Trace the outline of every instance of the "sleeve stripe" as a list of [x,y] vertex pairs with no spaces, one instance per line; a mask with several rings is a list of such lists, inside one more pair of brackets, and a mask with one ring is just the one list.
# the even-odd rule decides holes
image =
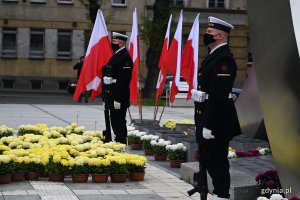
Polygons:
[[217,74],[217,76],[230,76],[230,74]]

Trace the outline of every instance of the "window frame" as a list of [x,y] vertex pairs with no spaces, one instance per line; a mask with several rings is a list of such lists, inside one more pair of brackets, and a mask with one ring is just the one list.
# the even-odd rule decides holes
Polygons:
[[[186,4],[185,6],[186,2],[183,0],[169,0],[170,7],[171,6],[184,6],[185,8]],[[181,2],[183,3],[181,4],[176,4],[180,2]],[[172,1],[172,5],[171,3]]]
[[[217,5],[219,0],[207,0],[207,8],[218,9],[227,9],[228,7],[228,0],[224,0],[224,7],[218,7]],[[215,6],[214,7],[210,7],[209,3],[211,2],[209,1],[214,1],[215,2]]]
[[111,6],[114,7],[127,7],[127,2],[128,4],[127,0],[123,0],[126,2],[124,4],[120,3],[114,3],[114,0],[111,0]]
[[74,0],[57,0],[58,5],[59,4],[72,5],[74,4]]
[[[17,58],[18,53],[17,49],[18,51],[18,29],[16,28],[4,28],[3,26],[2,31],[2,36],[1,53],[1,57],[4,58]],[[4,35],[7,34],[15,34],[15,43],[14,50],[10,50],[4,49]],[[4,55],[4,53],[8,53],[8,55]]]
[[30,0],[30,3],[37,4],[46,4],[47,2],[47,0]]
[[[29,58],[32,59],[44,59],[45,55],[45,30],[43,29],[30,29],[30,33],[29,46]],[[42,46],[43,44],[42,51],[35,51],[31,50],[31,45],[32,35],[43,35],[43,39]],[[35,55],[33,52],[41,53],[41,55]],[[31,33],[34,32],[39,32],[41,33],[33,34]]]
[[[58,29],[57,32],[57,59],[72,59],[72,37],[73,33],[72,30],[68,29]],[[70,35],[70,49],[69,54],[65,51],[59,51],[59,35]],[[69,55],[70,56],[63,56],[65,55]]]

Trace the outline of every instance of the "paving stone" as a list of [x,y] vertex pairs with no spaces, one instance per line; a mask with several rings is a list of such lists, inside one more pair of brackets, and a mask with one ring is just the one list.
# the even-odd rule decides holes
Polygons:
[[[30,195],[26,196],[22,195],[23,196],[15,195],[13,196],[5,196],[4,195],[3,200],[5,199],[6,200],[41,200],[41,198],[37,195]],[[1,200],[2,200],[1,196],[0,199]]]
[[41,199],[44,200],[79,200],[76,196],[64,195],[48,195],[46,196],[42,196]]
[[81,200],[117,200],[117,197],[116,197],[112,195],[78,195],[77,197]]
[[100,194],[99,190],[73,190],[73,192],[77,195],[100,195],[101,193]]
[[16,190],[16,189],[21,190],[32,190],[33,188],[31,184],[27,181],[24,181],[20,182],[12,182],[9,184],[1,184],[1,189],[0,189],[1,191]]
[[125,191],[129,194],[153,194],[153,191],[152,191],[148,189],[129,189],[131,190],[127,190]]
[[133,195],[127,194],[129,195],[113,195],[119,200],[162,200],[164,199],[156,194],[147,194]]
[[99,189],[100,193],[105,194],[115,194],[113,195],[120,194],[129,194],[124,190],[100,190]]
[[38,195],[37,191],[35,190],[27,190],[28,195]]
[[11,195],[15,195],[13,196],[20,195],[28,195],[27,191],[25,190],[11,190],[9,191],[2,191],[2,195],[6,196]]

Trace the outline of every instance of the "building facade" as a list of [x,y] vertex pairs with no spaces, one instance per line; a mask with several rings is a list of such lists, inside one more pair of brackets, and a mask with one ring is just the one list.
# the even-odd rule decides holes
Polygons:
[[[89,39],[85,36],[92,26],[88,16],[88,10],[85,6],[86,2],[77,0],[0,0],[0,90],[65,90],[68,83],[76,79],[76,73],[72,67],[84,53]],[[210,15],[221,18],[231,23],[236,27],[230,36],[229,43],[236,59],[239,69],[236,85],[240,87],[246,78],[249,47],[246,7],[246,0],[169,0],[172,5],[183,5],[184,21],[183,37],[187,38],[194,19],[199,11],[200,13],[200,51],[199,55],[200,63],[207,53],[202,41],[203,35],[206,29],[207,19]],[[154,0],[103,0],[101,7],[107,20],[107,25],[110,36],[112,31],[117,31],[131,36],[132,15],[133,9],[137,7],[140,27],[143,28],[143,19],[152,19]],[[141,53],[141,63],[140,74],[146,78],[147,70],[145,66],[145,54],[147,50],[147,46],[142,39],[140,42]],[[173,19],[176,23],[177,18]]]

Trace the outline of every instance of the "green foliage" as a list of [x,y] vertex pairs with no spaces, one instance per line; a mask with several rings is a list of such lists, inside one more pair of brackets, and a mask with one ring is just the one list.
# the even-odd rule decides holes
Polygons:
[[90,168],[87,164],[85,165],[76,165],[72,166],[71,171],[73,174],[89,174],[90,170]]
[[168,159],[171,160],[185,160],[186,156],[186,151],[180,150],[174,150],[176,151],[172,150],[168,150]]
[[64,166],[60,163],[54,162],[52,158],[51,157],[49,162],[45,167],[45,173],[48,174],[54,174],[65,173],[63,172],[67,171],[67,167]]
[[128,164],[127,167],[129,172],[133,173],[144,172],[145,172],[145,167],[143,166],[138,166],[134,164]]
[[109,173],[109,171],[110,167],[106,166],[90,166],[89,169],[89,173],[92,174],[105,174]]
[[128,173],[128,169],[127,164],[120,164],[114,161],[112,163],[111,161],[110,172],[112,174],[126,174]]
[[38,164],[31,162],[27,164],[26,165],[25,167],[26,171],[31,172],[42,172],[43,170],[43,166],[40,164]]
[[18,172],[17,173],[21,172],[25,172],[26,171],[26,167],[24,163],[19,163],[15,162],[14,172]]
[[142,143],[144,148],[147,149],[152,149],[152,147],[150,143],[151,140],[143,140]]
[[152,146],[152,149],[154,153],[158,155],[162,155],[167,156],[168,153],[165,146]]
[[14,162],[10,162],[6,163],[1,163],[0,166],[1,171],[0,169],[0,175],[11,175],[14,171],[14,166],[15,166]]
[[129,135],[128,138],[128,142],[132,144],[142,144],[141,138],[135,135]]

